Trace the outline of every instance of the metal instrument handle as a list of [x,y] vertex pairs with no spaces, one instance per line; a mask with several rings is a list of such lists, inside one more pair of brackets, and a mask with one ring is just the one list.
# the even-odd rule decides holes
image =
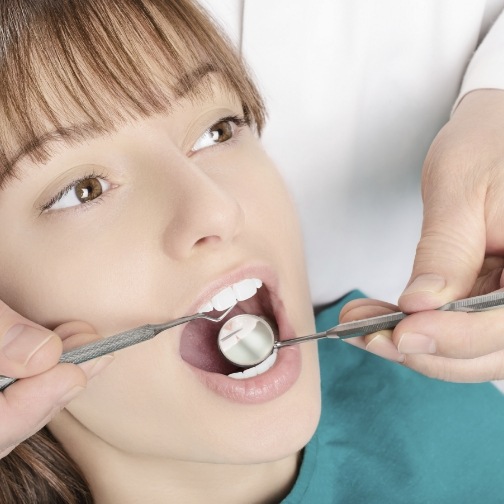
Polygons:
[[[61,355],[59,362],[78,364],[151,339],[161,332],[176,326],[201,318],[214,322],[219,322],[225,318],[235,306],[233,305],[217,317],[213,317],[204,313],[199,313],[192,315],[179,318],[165,323],[157,324],[149,324],[125,331],[115,335],[98,340],[66,352]],[[0,391],[2,391],[17,380],[17,379],[0,375]]]
[[[348,323],[340,324],[326,331],[326,337],[336,337],[342,339],[370,334],[376,332],[389,329],[393,329],[397,324],[407,316],[407,314],[400,312],[354,321]],[[486,311],[504,306],[504,290],[483,295],[451,302],[444,305],[437,309],[441,311],[454,311],[473,312]]]

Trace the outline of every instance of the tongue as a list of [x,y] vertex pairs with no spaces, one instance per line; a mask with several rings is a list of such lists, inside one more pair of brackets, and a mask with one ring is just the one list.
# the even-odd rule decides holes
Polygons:
[[180,346],[180,352],[183,359],[190,364],[204,371],[218,373],[226,375],[237,371],[237,367],[226,359],[221,353],[217,345],[217,338],[219,330],[222,324],[218,324],[201,319],[190,322],[187,324],[182,334]]

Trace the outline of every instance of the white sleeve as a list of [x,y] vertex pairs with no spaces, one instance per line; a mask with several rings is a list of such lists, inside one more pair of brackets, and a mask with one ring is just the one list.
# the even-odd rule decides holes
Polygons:
[[459,94],[453,108],[453,111],[466,94],[477,89],[504,89],[504,10],[497,19],[489,31],[476,50],[468,66],[464,76]]

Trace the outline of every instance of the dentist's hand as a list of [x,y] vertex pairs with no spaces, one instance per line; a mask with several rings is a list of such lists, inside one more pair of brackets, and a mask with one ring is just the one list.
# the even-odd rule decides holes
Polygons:
[[[396,327],[390,339],[390,332],[379,338],[373,335],[355,343],[392,360],[404,360],[404,364],[428,376],[451,381],[483,381],[504,378],[504,309],[473,314],[430,311],[452,300],[486,293],[504,287],[503,269],[504,239],[504,90],[477,90],[465,96],[450,120],[437,136],[430,149],[424,165],[422,187],[424,206],[424,220],[410,282],[399,300],[400,311],[414,314],[403,321]],[[382,303],[364,303],[343,314],[345,320],[382,314],[393,308]]]
[[98,338],[92,327],[82,322],[74,322],[61,325],[52,332],[22,317],[0,301],[0,375],[22,378],[0,393],[0,458],[4,457],[17,445],[40,429],[86,386],[87,380],[103,369],[111,360],[112,356],[105,356],[78,366],[70,364],[57,364],[63,349],[67,350]]

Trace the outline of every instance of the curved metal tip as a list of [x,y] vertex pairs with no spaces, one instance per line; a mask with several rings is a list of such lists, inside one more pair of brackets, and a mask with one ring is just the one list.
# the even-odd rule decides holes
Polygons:
[[198,318],[202,318],[213,322],[219,322],[223,320],[233,309],[236,305],[236,303],[234,303],[234,304],[218,316],[217,317],[213,317],[204,313],[202,313],[198,314]]

